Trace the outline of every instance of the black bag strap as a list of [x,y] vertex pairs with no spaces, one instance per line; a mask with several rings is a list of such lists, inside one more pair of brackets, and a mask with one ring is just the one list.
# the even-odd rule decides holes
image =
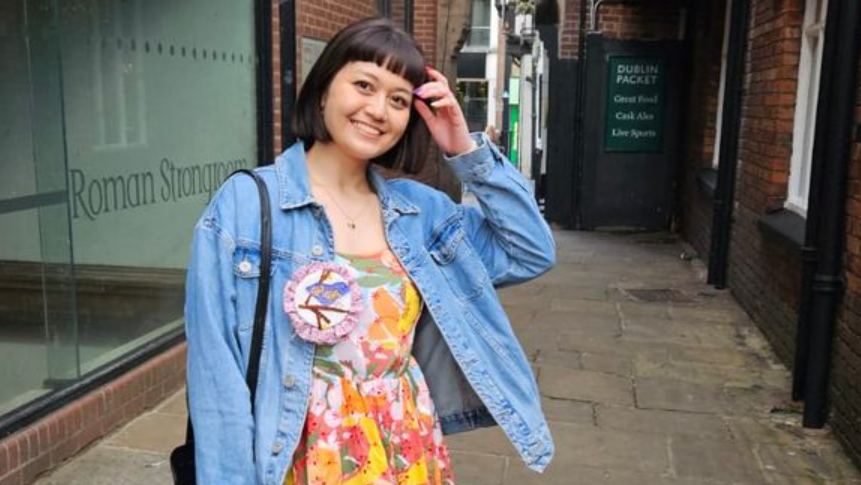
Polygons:
[[[261,243],[261,265],[254,319],[251,351],[246,378],[246,382],[250,392],[251,409],[253,414],[265,326],[265,322],[269,297],[269,293],[271,269],[272,237],[271,204],[266,184],[260,176],[251,170],[247,169],[240,169],[231,174],[243,173],[253,178],[258,188],[260,211]],[[194,437],[190,415],[187,424],[186,444],[193,447]]]
[[267,188],[265,182],[253,170],[241,169],[234,173],[244,173],[252,177],[257,185],[260,200],[261,254],[261,264],[255,312],[251,351],[246,380],[251,396],[251,408],[253,413],[255,401],[264,333],[266,313],[268,305],[271,269],[272,239],[271,206]]

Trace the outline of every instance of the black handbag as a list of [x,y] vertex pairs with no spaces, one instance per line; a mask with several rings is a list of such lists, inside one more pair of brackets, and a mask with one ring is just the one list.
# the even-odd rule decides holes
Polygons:
[[[246,174],[252,177],[257,185],[260,200],[261,246],[261,267],[255,311],[250,360],[246,377],[246,383],[250,390],[251,408],[253,413],[258,377],[265,322],[266,311],[268,303],[270,271],[271,267],[272,230],[270,202],[265,182],[253,171],[244,169],[233,172]],[[194,435],[190,416],[187,423],[186,442],[172,450],[170,457],[170,463],[174,485],[196,485],[196,472],[194,452]]]

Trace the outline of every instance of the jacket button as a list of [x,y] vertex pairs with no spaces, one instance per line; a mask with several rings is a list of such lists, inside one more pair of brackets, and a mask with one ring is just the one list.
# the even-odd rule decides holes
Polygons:
[[321,245],[316,245],[314,246],[313,246],[311,251],[314,256],[319,256],[323,255],[324,251]]
[[283,449],[283,444],[279,443],[276,443],[272,446],[271,450],[274,455],[278,455]]
[[243,261],[239,263],[238,268],[242,273],[246,273],[250,272],[252,268],[252,264],[248,261],[247,260],[243,260]]
[[295,377],[291,375],[287,375],[283,380],[283,384],[286,388],[290,388],[294,387],[295,383]]

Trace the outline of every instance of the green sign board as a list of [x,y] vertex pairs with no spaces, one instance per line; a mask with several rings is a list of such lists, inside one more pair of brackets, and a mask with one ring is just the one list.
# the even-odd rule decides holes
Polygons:
[[662,114],[664,109],[666,93],[665,89],[666,67],[663,59],[651,57],[611,56],[608,63],[608,82],[605,125],[604,150],[615,152],[662,152]]

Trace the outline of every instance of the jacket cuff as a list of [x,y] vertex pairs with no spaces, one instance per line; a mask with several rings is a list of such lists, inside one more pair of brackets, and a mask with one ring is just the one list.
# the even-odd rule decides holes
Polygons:
[[485,133],[470,133],[470,137],[476,142],[477,148],[463,154],[451,157],[445,155],[445,158],[454,173],[464,183],[480,181],[486,179],[490,174],[497,159],[503,157],[495,146],[489,139]]

